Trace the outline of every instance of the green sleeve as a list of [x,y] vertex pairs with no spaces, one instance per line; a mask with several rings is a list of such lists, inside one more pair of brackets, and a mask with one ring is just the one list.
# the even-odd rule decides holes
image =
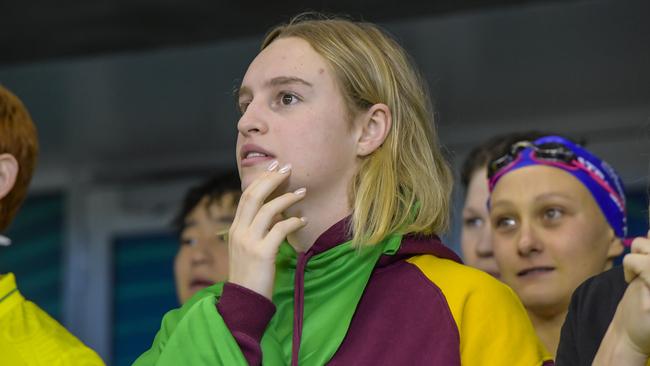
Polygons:
[[209,291],[202,291],[194,296],[188,303],[181,308],[169,312],[164,316],[161,327],[155,338],[151,348],[143,354],[134,362],[133,366],[166,366],[189,365],[197,366],[206,365],[238,365],[247,366],[248,364],[237,343],[216,308],[216,301],[221,290],[220,286]]

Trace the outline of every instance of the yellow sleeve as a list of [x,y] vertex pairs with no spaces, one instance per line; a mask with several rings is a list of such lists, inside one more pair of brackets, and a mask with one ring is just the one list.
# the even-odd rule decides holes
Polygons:
[[460,336],[461,365],[507,365],[540,366],[553,360],[539,340],[523,306],[514,292],[504,284],[483,272],[446,259],[442,259],[429,255],[420,255],[407,260],[422,271],[424,275],[442,291],[456,323]]
[[15,298],[17,302],[9,312],[0,317],[0,365],[23,366],[21,365],[104,366],[103,362],[99,356],[70,333],[65,328],[36,305],[23,299],[18,293]]

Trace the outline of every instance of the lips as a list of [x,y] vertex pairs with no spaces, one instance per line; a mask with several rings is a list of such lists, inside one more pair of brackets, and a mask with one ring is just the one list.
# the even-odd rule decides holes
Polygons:
[[240,151],[241,165],[245,167],[256,165],[257,163],[269,161],[274,159],[275,157],[272,153],[264,149],[259,146],[252,144],[243,145]]
[[518,272],[517,275],[518,277],[535,276],[533,275],[545,274],[551,272],[555,270],[555,268],[550,266],[535,266],[537,267],[533,267],[527,268]]
[[202,279],[196,279],[191,281],[190,286],[193,289],[199,290],[213,285],[214,283],[211,281],[206,280]]

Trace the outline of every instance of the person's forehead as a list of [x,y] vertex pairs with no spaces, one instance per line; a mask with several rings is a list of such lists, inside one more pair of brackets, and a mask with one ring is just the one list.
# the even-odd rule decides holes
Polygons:
[[327,66],[326,62],[311,46],[308,42],[300,38],[294,37],[289,37],[276,40],[258,54],[249,67],[245,75],[241,87],[252,88],[263,86],[271,80],[278,77],[295,77],[304,79],[310,82],[315,81],[320,77],[327,73]]
[[481,167],[474,172],[471,176],[467,189],[467,194],[473,194],[480,193],[483,195],[487,195],[489,194],[487,174],[486,167]]
[[204,202],[204,207],[209,217],[213,219],[232,218],[237,208],[237,202],[235,199],[235,192],[228,192],[212,200]]
[[591,197],[590,193],[579,180],[567,172],[557,168],[540,165],[533,165],[514,170],[502,177],[492,193],[492,201],[496,204],[499,200],[518,199],[530,202],[556,196],[559,197],[563,196],[571,200],[583,200]]

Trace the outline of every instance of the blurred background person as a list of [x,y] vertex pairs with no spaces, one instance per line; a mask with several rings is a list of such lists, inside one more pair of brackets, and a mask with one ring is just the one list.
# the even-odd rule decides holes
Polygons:
[[538,335],[552,355],[556,353],[562,325],[565,319],[572,293],[578,285],[588,278],[612,267],[613,260],[623,252],[623,240],[626,235],[625,199],[623,184],[611,166],[578,145],[562,137],[550,136],[531,141],[524,141],[513,144],[507,153],[491,162],[488,169],[490,192],[490,219],[492,224],[494,252],[500,271],[502,280],[518,294],[527,310]]
[[[95,352],[88,348],[55,320],[35,304],[25,299],[18,289],[13,272],[5,274],[0,273],[0,364],[16,366],[27,365],[104,365]],[[0,85],[0,234],[6,231],[24,200],[34,169],[38,153],[38,141],[36,129],[28,112],[20,100],[8,90]],[[8,246],[12,244],[10,239],[0,235],[0,255],[3,246]]]
[[174,272],[176,289],[179,303],[183,304],[198,291],[215,283],[226,281],[228,273],[228,244],[226,236],[235,215],[241,192],[240,180],[237,171],[232,171],[213,177],[190,189],[185,196],[181,209],[174,221],[174,225],[179,235],[179,248],[174,260]]
[[527,131],[525,132],[516,132],[498,135],[489,139],[472,149],[462,164],[460,175],[461,182],[465,195],[462,213],[461,246],[463,260],[465,264],[482,270],[498,278],[499,272],[497,264],[493,254],[492,241],[492,233],[487,204],[489,196],[487,173],[487,166],[490,161],[504,154],[513,143],[524,140],[534,140],[547,134],[535,131]]

